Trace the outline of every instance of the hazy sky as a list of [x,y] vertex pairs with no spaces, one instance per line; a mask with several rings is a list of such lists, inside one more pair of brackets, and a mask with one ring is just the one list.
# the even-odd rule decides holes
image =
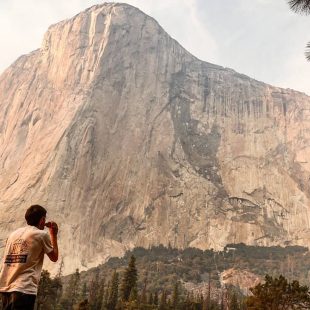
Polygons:
[[[120,2],[130,3],[156,19],[168,33],[198,58],[230,68],[254,78],[276,86],[292,88],[310,94],[310,63],[305,60],[304,54],[305,46],[310,39],[310,16],[300,16],[290,11],[286,0],[139,0],[124,0]],[[40,47],[43,36],[49,25],[56,23],[61,20],[69,18],[90,6],[104,2],[88,0],[0,0],[0,73],[18,57]]]

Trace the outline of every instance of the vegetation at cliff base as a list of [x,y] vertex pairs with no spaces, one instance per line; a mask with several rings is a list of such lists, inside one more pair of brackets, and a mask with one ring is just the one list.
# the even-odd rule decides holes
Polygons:
[[[49,273],[43,271],[37,301],[38,309],[56,309],[60,310],[77,309],[165,309],[271,309],[274,308],[259,308],[259,303],[263,300],[271,300],[275,296],[293,296],[290,300],[299,297],[306,304],[308,293],[308,271],[310,264],[310,256],[308,250],[302,247],[253,247],[242,244],[230,244],[221,252],[210,250],[203,251],[193,248],[181,250],[162,246],[151,247],[150,249],[138,248],[128,252],[121,258],[112,258],[104,264],[83,272],[77,271],[69,276],[51,279]],[[246,298],[244,290],[240,287],[227,283],[223,283],[221,276],[222,272],[230,268],[251,272],[261,278],[261,283],[250,291],[254,294],[251,298]],[[271,287],[277,292],[285,292],[278,295],[273,293],[269,296],[266,292],[272,291]],[[291,309],[303,309],[294,305]],[[265,281],[264,285],[264,278],[265,274],[269,274]],[[289,292],[296,292],[295,297]]]
[[310,309],[310,300],[309,287],[300,285],[298,281],[296,280],[289,282],[286,278],[281,275],[274,278],[266,274],[264,283],[258,285],[251,289],[252,296],[247,297],[246,304],[246,308],[250,310],[254,310],[283,309]]

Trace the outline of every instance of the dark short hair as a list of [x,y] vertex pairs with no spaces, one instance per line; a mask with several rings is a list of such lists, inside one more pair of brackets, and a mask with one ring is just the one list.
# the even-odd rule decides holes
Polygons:
[[28,225],[35,226],[37,226],[39,223],[42,217],[45,217],[47,213],[47,210],[43,207],[39,205],[31,205],[27,210],[25,214],[25,218]]

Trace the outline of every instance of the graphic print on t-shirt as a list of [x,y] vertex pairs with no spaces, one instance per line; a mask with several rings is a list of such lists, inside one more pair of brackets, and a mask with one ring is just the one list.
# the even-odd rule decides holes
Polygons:
[[26,241],[22,239],[18,239],[12,243],[11,247],[10,247],[8,255],[6,255],[5,260],[5,264],[10,265],[10,264],[19,263],[26,263],[28,254],[28,245]]

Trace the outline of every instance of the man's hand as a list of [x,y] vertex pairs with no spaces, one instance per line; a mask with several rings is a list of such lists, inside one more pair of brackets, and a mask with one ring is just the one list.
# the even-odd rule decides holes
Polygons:
[[58,231],[58,227],[57,223],[53,222],[48,222],[44,225],[49,228],[50,234],[54,236],[57,236]]
[[58,246],[57,241],[58,225],[54,222],[50,221],[52,222],[48,222],[44,225],[47,226],[49,228],[50,238],[51,236],[51,241],[53,249],[50,253],[47,254],[51,261],[56,262],[58,259]]

